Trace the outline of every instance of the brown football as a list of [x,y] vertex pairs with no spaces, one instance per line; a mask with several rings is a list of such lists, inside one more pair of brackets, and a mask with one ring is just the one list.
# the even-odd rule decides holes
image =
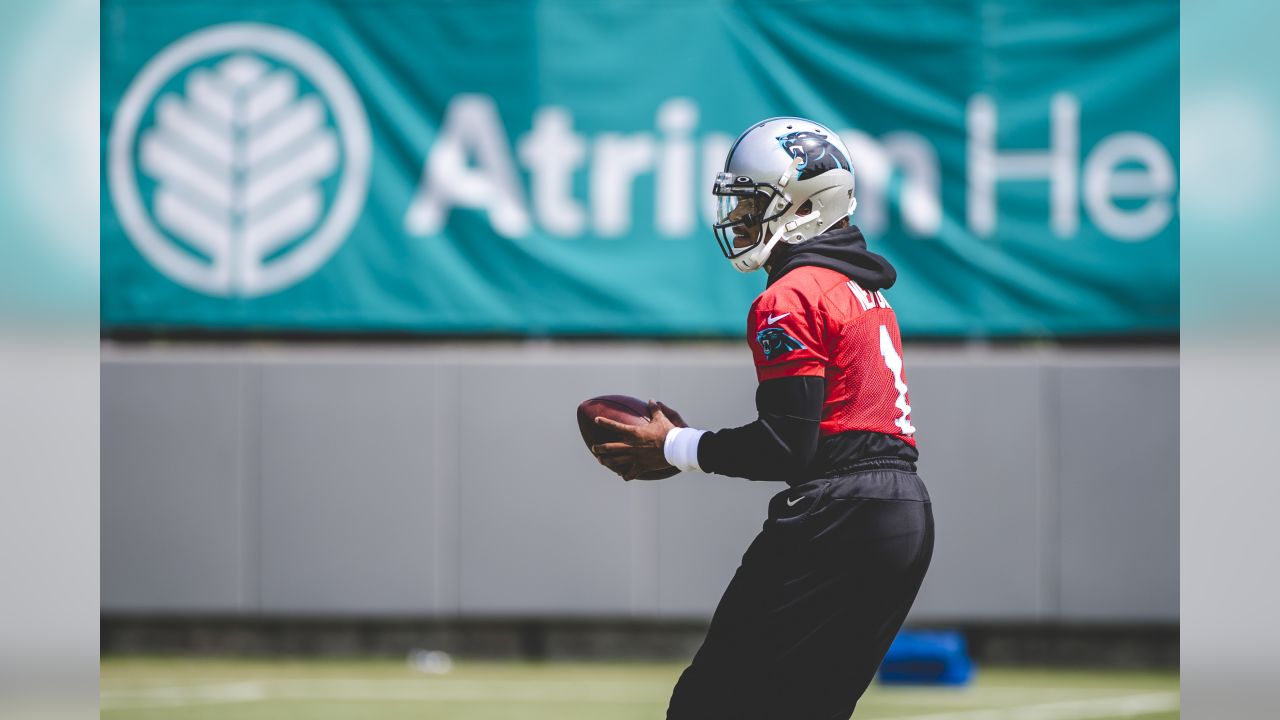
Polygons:
[[[591,398],[580,403],[577,409],[577,420],[582,438],[588,449],[593,445],[622,440],[620,433],[610,428],[596,424],[595,418],[603,416],[627,425],[640,425],[650,422],[648,407],[646,402],[634,397],[622,395],[608,395]],[[653,471],[639,475],[637,479],[648,480],[656,480],[670,477],[680,472],[676,467]],[[678,417],[670,419],[677,424],[683,424]]]

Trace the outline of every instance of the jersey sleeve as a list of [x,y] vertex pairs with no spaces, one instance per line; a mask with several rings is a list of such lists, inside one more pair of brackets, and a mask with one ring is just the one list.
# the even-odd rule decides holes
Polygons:
[[748,340],[752,350],[759,382],[782,377],[824,376],[828,362],[824,314],[818,304],[793,287],[775,287],[762,294],[752,306],[747,322]]

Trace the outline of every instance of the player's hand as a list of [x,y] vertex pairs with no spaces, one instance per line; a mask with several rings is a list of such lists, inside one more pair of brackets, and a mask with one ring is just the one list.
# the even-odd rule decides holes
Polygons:
[[[623,436],[623,441],[593,445],[591,449],[599,462],[629,481],[644,473],[669,468],[664,452],[665,439],[671,428],[688,426],[679,415],[661,403],[649,401],[650,422],[644,425],[635,426],[623,424],[604,417],[596,417],[596,423],[614,430]],[[669,417],[668,413],[674,416],[674,421]]]

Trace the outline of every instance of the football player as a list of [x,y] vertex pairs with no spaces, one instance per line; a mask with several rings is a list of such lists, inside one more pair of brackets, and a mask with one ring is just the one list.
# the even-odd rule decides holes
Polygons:
[[850,716],[909,611],[931,560],[934,536],[930,498],[914,466],[918,457],[897,321],[883,291],[893,285],[897,273],[883,257],[868,250],[863,236],[847,219],[855,208],[853,167],[839,137],[823,125],[794,116],[758,122],[737,138],[713,187],[720,207],[714,231],[724,256],[742,273],[764,268],[768,284],[748,312],[748,335],[758,375],[757,420],[741,427],[710,431],[686,427],[661,403],[651,404],[652,423],[634,427],[598,418],[628,439],[592,447],[599,461],[627,479],[664,467],[787,483],[788,487],[771,499],[764,528],[750,546],[718,606],[704,642],[673,690],[668,720],[844,720]]

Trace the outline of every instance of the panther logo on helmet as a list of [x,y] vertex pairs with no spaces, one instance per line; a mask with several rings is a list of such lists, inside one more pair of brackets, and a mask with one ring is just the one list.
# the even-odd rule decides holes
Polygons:
[[776,138],[791,156],[802,160],[798,166],[798,180],[805,180],[835,169],[849,169],[850,164],[841,151],[828,140],[826,135],[811,131],[797,131]]

